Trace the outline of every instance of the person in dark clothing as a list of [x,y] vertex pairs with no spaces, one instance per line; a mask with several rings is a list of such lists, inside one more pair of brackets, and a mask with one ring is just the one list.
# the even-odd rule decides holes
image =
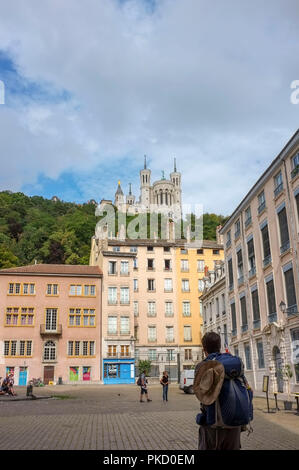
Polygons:
[[[233,428],[215,428],[206,424],[205,423],[205,418],[207,411],[207,407],[201,403],[201,409],[202,413],[198,415],[201,421],[196,424],[200,424],[198,448],[200,450],[240,450],[241,446],[241,442],[240,438],[241,434],[241,426],[237,426]],[[221,338],[216,332],[207,332],[202,339],[202,346],[207,360],[214,358],[213,353],[220,353],[221,345]],[[201,362],[203,363],[198,364],[197,369],[206,361]]]
[[147,402],[151,402],[152,400],[149,398],[147,384],[148,382],[146,378],[146,371],[144,370],[140,376],[141,381],[140,392],[140,402],[143,402],[143,395],[145,395],[147,399]]
[[168,374],[165,370],[163,373],[162,379],[161,377],[160,382],[163,387],[163,402],[167,402],[168,400],[168,389],[169,381]]

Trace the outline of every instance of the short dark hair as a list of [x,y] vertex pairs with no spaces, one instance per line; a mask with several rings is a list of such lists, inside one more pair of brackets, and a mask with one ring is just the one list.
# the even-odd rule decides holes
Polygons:
[[213,332],[208,332],[203,336],[202,341],[202,345],[205,351],[209,354],[216,352],[220,352],[221,346],[221,338],[217,333]]

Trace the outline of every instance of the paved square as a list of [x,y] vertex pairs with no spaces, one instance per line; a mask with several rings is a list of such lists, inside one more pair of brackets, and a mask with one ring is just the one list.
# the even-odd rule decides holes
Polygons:
[[[0,401],[1,428],[6,430],[0,434],[0,449],[58,449],[111,450],[118,449],[135,450],[139,449],[152,450],[197,450],[198,427],[195,422],[195,417],[199,410],[199,403],[194,395],[187,395],[180,391],[177,384],[171,384],[169,392],[169,402],[163,404],[161,385],[149,385],[149,391],[152,402],[139,403],[139,387],[132,385],[106,386],[102,385],[80,386],[51,386],[33,389],[36,395],[56,395],[62,398],[11,402],[8,396],[6,401]],[[253,424],[254,431],[248,438],[246,433],[242,433],[242,449],[275,450],[299,449],[299,417],[292,412],[281,411],[274,414],[266,414],[266,400],[257,397],[254,402],[255,412]],[[16,387],[19,396],[25,396],[26,392],[24,387]]]

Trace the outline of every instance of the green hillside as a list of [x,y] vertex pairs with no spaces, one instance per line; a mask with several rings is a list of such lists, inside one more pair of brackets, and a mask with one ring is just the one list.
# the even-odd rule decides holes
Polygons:
[[[95,207],[92,203],[80,204],[59,201],[55,202],[39,196],[28,197],[22,193],[12,193],[4,190],[0,195],[0,268],[18,266],[35,263],[35,259],[38,263],[65,264],[89,264],[90,240],[94,234],[96,223],[99,218],[95,216]],[[214,214],[204,214],[204,239],[215,240],[215,230],[217,225],[224,223],[225,217]]]

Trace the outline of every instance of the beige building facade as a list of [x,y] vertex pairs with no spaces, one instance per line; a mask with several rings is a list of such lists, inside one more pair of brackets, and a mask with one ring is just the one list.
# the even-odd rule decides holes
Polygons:
[[233,213],[220,232],[224,236],[227,300],[231,321],[230,349],[244,360],[246,376],[255,390],[262,390],[263,375],[269,375],[271,392],[286,392],[288,388],[288,381],[285,371],[289,364],[293,375],[291,379],[291,389],[297,389],[299,384],[299,316],[298,312],[299,290],[299,261],[298,256],[299,242],[299,132],[297,131],[284,148],[258,180]]

